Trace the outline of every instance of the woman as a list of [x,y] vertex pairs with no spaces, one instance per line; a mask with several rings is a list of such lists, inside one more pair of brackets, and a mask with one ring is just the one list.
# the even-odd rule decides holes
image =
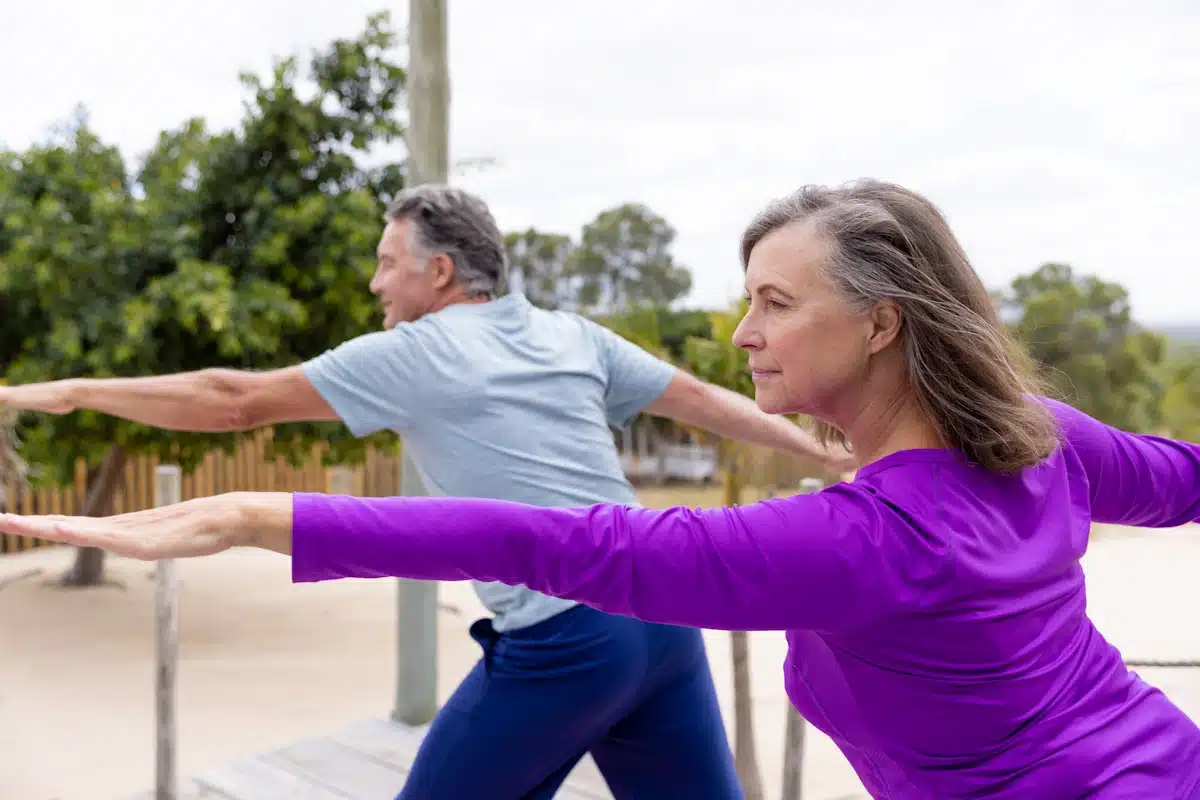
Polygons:
[[768,207],[750,225],[741,244],[750,307],[734,338],[748,353],[760,408],[813,415],[823,436],[847,440],[863,464],[854,480],[819,492],[737,508],[659,511],[605,504],[575,509],[536,508],[503,501],[427,498],[355,498],[302,494],[234,494],[106,519],[5,517],[0,531],[98,547],[144,559],[205,555],[241,544],[292,554],[294,581],[393,576],[446,580],[499,580],[646,620],[709,628],[787,630],[789,646],[784,681],[795,707],[839,745],[872,795],[878,798],[1185,798],[1200,796],[1200,729],[1158,691],[1130,672],[1086,616],[1082,557],[1092,521],[1169,527],[1200,519],[1200,446],[1116,431],[1062,404],[1037,397],[1029,367],[1008,338],[984,288],[939,211],[924,198],[894,185],[869,181],[838,188],[808,187]]

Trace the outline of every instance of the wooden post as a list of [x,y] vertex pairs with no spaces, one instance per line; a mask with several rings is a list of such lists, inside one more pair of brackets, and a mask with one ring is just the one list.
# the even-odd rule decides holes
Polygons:
[[[754,733],[751,665],[748,632],[735,630],[730,632],[732,671],[734,694],[734,751],[735,769],[746,800],[764,800],[764,792]],[[721,443],[725,474],[723,506],[731,507],[740,505],[745,462],[741,446],[736,442],[727,440]]]
[[[407,89],[409,115],[408,148],[409,185],[448,182],[450,85],[448,61],[447,0],[410,0],[408,27],[409,58]],[[397,669],[395,707],[391,718],[412,725],[422,724],[431,720],[436,712],[437,644],[437,586],[436,582],[397,579]],[[400,495],[417,496],[428,494],[406,451],[401,466]]]
[[[155,694],[156,708],[156,769],[155,800],[177,800],[178,784],[176,769],[176,677],[178,630],[177,581],[174,560],[156,561],[155,575],[156,581],[155,604],[156,644]],[[156,468],[155,505],[159,507],[181,502],[181,469],[173,465],[161,465]]]
[[[783,754],[783,780],[781,800],[802,800],[802,782],[805,742],[806,722],[793,705],[789,699],[787,703],[785,735]],[[805,478],[800,481],[799,487],[800,493],[812,493],[820,490],[825,486],[819,478]]]
[[651,466],[649,438],[648,419],[643,415],[637,418],[634,423],[636,440],[635,447],[635,453],[636,473],[639,478],[643,479],[650,475]]

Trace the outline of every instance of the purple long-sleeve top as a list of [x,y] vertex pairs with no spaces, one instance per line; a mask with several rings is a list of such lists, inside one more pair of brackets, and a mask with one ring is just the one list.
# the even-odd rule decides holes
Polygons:
[[582,508],[542,508],[495,500],[432,498],[356,498],[297,493],[293,504],[293,576],[296,581],[392,576],[445,580],[473,579],[523,585],[607,611],[651,621],[717,629],[786,630],[790,650],[784,667],[787,692],[798,711],[837,743],[873,797],[897,800],[954,798],[1200,798],[1200,729],[1160,692],[1129,671],[1086,615],[1084,577],[1080,563],[1093,521],[1166,528],[1200,520],[1200,445],[1118,431],[1064,405],[1047,400],[1062,425],[1063,445],[1044,463],[1012,477],[989,473],[955,450],[913,450],[894,453],[859,470],[855,480],[814,493],[733,508],[653,510],[605,504]]

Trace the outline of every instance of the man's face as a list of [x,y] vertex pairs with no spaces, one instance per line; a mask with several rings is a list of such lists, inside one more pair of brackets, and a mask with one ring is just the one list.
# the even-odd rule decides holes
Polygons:
[[410,231],[412,223],[408,220],[389,221],[377,247],[377,269],[370,283],[370,291],[379,298],[384,315],[384,329],[390,329],[400,322],[410,322],[420,318],[434,306],[438,293],[438,270],[429,269],[428,259],[410,249],[412,238]]

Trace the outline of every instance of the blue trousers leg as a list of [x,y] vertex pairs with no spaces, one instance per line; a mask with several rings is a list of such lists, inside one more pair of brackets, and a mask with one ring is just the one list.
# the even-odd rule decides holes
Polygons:
[[617,799],[681,797],[720,800],[741,798],[699,631],[608,615],[580,605],[530,628],[503,633],[492,631],[489,620],[478,621],[471,629],[485,653],[435,718],[398,800],[480,798],[500,800],[541,800],[553,797],[573,767],[589,749]]

